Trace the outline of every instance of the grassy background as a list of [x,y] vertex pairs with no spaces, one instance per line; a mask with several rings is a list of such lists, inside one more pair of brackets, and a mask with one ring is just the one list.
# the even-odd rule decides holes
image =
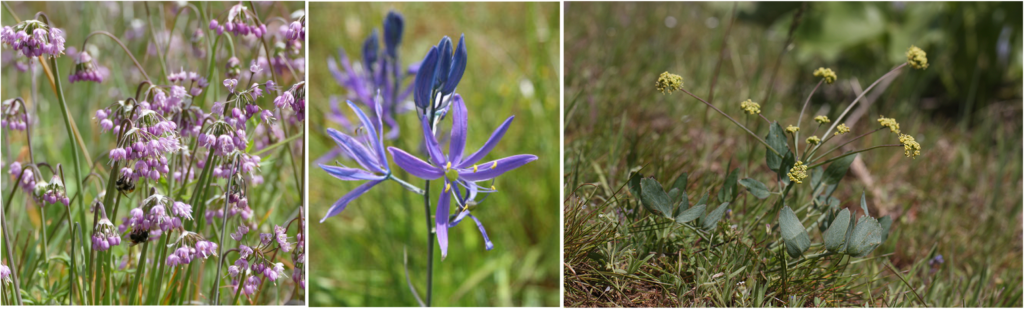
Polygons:
[[[570,219],[572,209],[612,216],[630,196],[623,187],[632,168],[646,166],[642,172],[668,184],[683,172],[688,172],[691,186],[702,190],[721,183],[729,164],[740,169],[740,177],[767,178],[763,147],[714,111],[708,112],[704,104],[682,93],[663,95],[653,87],[659,73],[666,71],[682,75],[686,89],[707,100],[723,40],[727,43],[712,103],[764,136],[768,128],[759,120],[742,116],[739,102],[749,98],[761,104],[763,114],[784,124],[795,123],[804,99],[817,81],[810,73],[820,66],[833,68],[840,76],[836,84],[819,89],[807,111],[805,125],[815,115],[827,115],[834,120],[855,96],[854,83],[864,88],[902,60],[864,57],[865,50],[886,50],[877,42],[862,48],[842,50],[828,62],[822,55],[799,52],[811,43],[799,39],[782,59],[772,97],[764,101],[772,69],[787,37],[792,11],[773,22],[757,22],[753,3],[739,3],[738,15],[749,17],[736,23],[726,38],[732,3],[567,3],[565,16],[566,116],[565,140],[566,238],[604,247],[628,236],[616,233],[616,220],[592,219],[581,222]],[[929,109],[932,102],[951,99],[949,85],[926,82],[936,75],[963,76],[973,72],[953,70],[950,50],[929,48],[929,42],[964,39],[937,35],[899,46],[901,52],[914,43],[926,50],[932,67],[924,71],[905,69],[890,85],[877,87],[868,97],[874,102],[856,124],[848,122],[854,133],[875,129],[879,115],[897,118],[904,132],[913,134],[924,149],[915,161],[903,156],[902,149],[890,148],[861,154],[862,168],[853,167],[835,195],[845,203],[841,207],[855,206],[861,193],[866,191],[872,216],[893,215],[895,220],[889,239],[870,255],[876,258],[852,265],[844,274],[856,276],[831,306],[919,306],[915,296],[883,263],[892,263],[930,306],[1020,306],[1022,274],[1021,181],[1021,122],[1020,35],[1011,36],[1012,53],[1004,76],[991,86],[998,91],[972,116]],[[731,289],[750,274],[710,278],[719,271],[729,274],[738,269],[731,265],[713,265],[682,284],[707,283],[678,293],[666,288],[672,280],[643,273],[625,275],[582,273],[596,263],[583,252],[579,260],[573,261],[567,244],[566,297],[565,306],[745,306]],[[744,193],[727,223],[746,228],[753,219],[748,213],[754,198]],[[897,141],[891,134],[876,134],[851,144],[853,150]],[[808,301],[826,287],[792,284],[788,293]],[[876,20],[853,19],[853,27],[827,30],[847,36]],[[911,39],[918,33],[890,21],[883,26]],[[811,4],[805,22],[829,4]],[[928,261],[941,253],[946,263],[931,266]],[[637,252],[622,252],[619,260],[635,259]],[[773,305],[797,305],[791,297]],[[811,232],[813,242],[820,242],[820,232]],[[940,4],[916,3],[905,6],[933,6]],[[700,191],[690,192],[691,202]]]
[[[335,145],[324,132],[327,127],[342,128],[325,120],[330,97],[343,95],[347,91],[337,84],[326,67],[326,58],[335,57],[342,47],[354,62],[361,58],[361,44],[374,28],[381,32],[383,18],[391,8],[405,15],[406,28],[400,52],[404,66],[417,61],[444,35],[457,39],[464,32],[470,60],[459,88],[470,112],[468,149],[477,149],[507,116],[517,116],[502,141],[488,157],[495,158],[524,153],[538,155],[539,159],[497,179],[498,194],[491,195],[475,214],[483,223],[496,248],[485,252],[483,240],[473,224],[463,224],[450,231],[449,255],[442,263],[438,249],[434,257],[434,306],[557,306],[559,300],[558,173],[559,107],[558,51],[560,45],[558,3],[398,3],[388,4],[346,3],[310,3],[310,121],[309,158],[316,159]],[[407,287],[403,267],[403,250],[408,252],[410,277],[422,297],[425,292],[427,246],[422,199],[388,181],[351,203],[342,214],[317,224],[331,204],[359,183],[339,181],[316,167],[310,169],[310,217],[316,219],[310,226],[310,303],[315,306],[416,306],[416,302]],[[403,135],[385,145],[414,150],[422,139],[416,115],[409,113],[398,116]],[[402,171],[396,175],[405,180],[414,180]],[[436,203],[437,190],[433,190],[432,205]],[[342,107],[347,116],[354,119],[349,109]]]

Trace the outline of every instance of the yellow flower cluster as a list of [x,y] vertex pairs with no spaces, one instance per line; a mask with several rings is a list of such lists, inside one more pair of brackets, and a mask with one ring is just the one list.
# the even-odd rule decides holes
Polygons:
[[666,71],[661,74],[658,79],[656,83],[657,90],[658,90],[665,94],[671,94],[672,92],[682,88],[683,84],[683,80],[679,75],[673,74]]
[[821,141],[819,137],[815,136],[812,136],[808,138],[807,137],[806,142],[810,144],[815,145],[819,144]]
[[794,134],[800,130],[800,128],[796,126],[790,125],[785,129],[788,133]]
[[826,116],[822,115],[820,116],[816,116],[814,119],[817,123],[822,124],[826,123],[830,123],[830,119]]
[[877,120],[883,127],[887,127],[890,128],[891,132],[899,134],[900,130],[899,125],[894,118],[886,118],[883,116],[879,116],[881,117]]
[[819,67],[818,69],[813,72],[814,76],[823,78],[827,84],[832,84],[837,79],[837,75],[829,68],[827,68]]
[[834,135],[836,136],[850,132],[850,128],[843,123],[836,128],[838,130],[837,131]]
[[903,145],[905,149],[905,155],[910,158],[916,159],[916,156],[920,155],[921,147],[919,143],[915,141],[914,137],[908,134],[899,134],[899,140]]
[[921,49],[917,47],[912,45],[909,49],[906,54],[907,58],[907,63],[912,67],[916,69],[926,69],[928,66],[928,62],[926,57],[926,53]]
[[808,167],[801,161],[797,161],[794,166],[790,170],[790,171],[787,175],[791,181],[795,182],[798,184],[802,184],[802,180],[808,177],[806,172]]
[[741,103],[741,109],[742,109],[746,112],[751,115],[758,114],[760,113],[760,105],[757,103],[749,99],[746,100],[742,102]]

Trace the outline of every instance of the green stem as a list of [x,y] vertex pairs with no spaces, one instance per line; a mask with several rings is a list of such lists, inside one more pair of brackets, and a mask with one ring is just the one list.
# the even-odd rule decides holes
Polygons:
[[[21,291],[20,282],[18,276],[20,269],[17,265],[11,247],[10,234],[8,230],[9,225],[6,220],[7,215],[0,215],[0,228],[2,228],[4,247],[3,245],[4,255],[2,255],[7,257],[8,265],[11,270],[11,276],[14,287],[12,294],[15,299],[19,307],[24,305],[19,291]],[[19,187],[25,172],[29,168],[25,167],[22,171],[14,184],[11,192],[6,199],[6,203],[4,206],[4,213],[6,213],[10,206],[13,197]],[[7,7],[6,2],[4,2],[4,6]]]
[[730,116],[711,104],[681,87],[680,90],[697,99],[727,118],[735,124],[744,130],[774,153],[780,156],[782,155],[775,149],[769,145],[762,139]]
[[148,248],[149,240],[144,240],[143,244],[137,264],[135,272],[135,277],[132,284],[129,287],[130,291],[129,292],[128,305],[138,305],[136,294],[140,287],[141,274],[145,272],[145,268],[143,266],[145,263],[146,255]]
[[159,46],[152,18],[148,4],[148,2],[144,2],[147,18],[147,22],[149,25],[149,31],[153,40],[154,48],[158,54],[158,59],[160,63],[163,76],[163,80],[168,83],[167,74],[166,62],[164,56],[164,54]]
[[[874,87],[887,76],[896,72],[908,64],[905,62],[900,65],[892,69],[874,82],[865,89],[855,99],[844,111],[838,118],[833,121],[833,125],[829,129],[823,136],[828,136],[843,119],[856,103],[862,98]],[[816,150],[818,147],[815,147]]]
[[[61,110],[69,140],[74,141],[76,136],[70,118],[70,112],[67,107],[66,99],[63,93],[59,68],[55,57],[51,57],[50,61],[55,78],[54,79],[56,90],[56,95],[61,106]],[[76,200],[80,210],[84,208],[84,201],[83,184],[82,180],[83,176],[81,172],[78,146],[73,142],[70,148],[72,152],[75,175],[74,179],[76,186],[76,192],[80,197]],[[70,207],[68,212],[69,222],[71,216]],[[86,151],[83,147],[82,151]],[[74,253],[72,247],[72,254]]]
[[[825,152],[820,156],[817,157],[807,162],[810,163],[818,160],[822,158],[832,152],[844,146],[869,135],[885,128],[886,127],[880,127],[880,128],[856,137]],[[813,152],[810,154],[813,155]]]
[[[219,305],[219,297],[220,289],[219,284],[221,276],[221,272],[225,257],[224,256],[224,246],[218,246],[218,255],[221,257],[218,263],[214,281],[213,299],[212,300],[214,305]],[[225,239],[227,222],[229,217],[226,209],[229,197],[234,181],[234,176],[230,176],[228,180],[224,196],[225,210],[220,230],[221,230],[219,243],[224,245]],[[230,168],[231,173],[228,175],[233,175],[237,170],[237,161],[229,164],[232,166]]]
[[886,145],[881,145],[867,148],[855,151],[849,152],[839,156],[830,159],[821,163],[816,164],[807,168],[811,169],[834,161],[847,156],[879,148],[888,147],[900,147],[904,145],[900,144],[888,144]]
[[434,241],[434,234],[432,231],[430,196],[430,180],[425,181],[424,205],[426,222],[428,245],[427,272],[426,306],[430,308],[432,300],[432,282]]

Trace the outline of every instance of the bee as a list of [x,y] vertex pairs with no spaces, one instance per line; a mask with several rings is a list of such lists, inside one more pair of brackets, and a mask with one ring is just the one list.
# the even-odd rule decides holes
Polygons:
[[140,229],[132,229],[134,230],[130,233],[129,237],[133,245],[141,243],[147,241],[149,238],[149,232],[148,230]]
[[121,176],[123,177],[119,177],[115,184],[118,190],[123,193],[132,193],[135,189],[135,183],[127,177]]

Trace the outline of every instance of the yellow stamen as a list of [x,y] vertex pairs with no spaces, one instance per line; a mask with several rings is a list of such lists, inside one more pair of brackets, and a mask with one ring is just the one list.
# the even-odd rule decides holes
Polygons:
[[491,169],[493,169],[497,167],[497,163],[498,162],[494,161],[491,167]]
[[492,185],[491,187],[492,191],[496,191],[496,187]]
[[478,170],[478,167],[475,163],[473,166],[473,171],[475,174]]
[[446,170],[451,168],[452,165],[451,162],[448,162],[445,168]]
[[451,184],[450,183],[446,183],[445,189],[444,192],[446,193],[450,190],[451,186]]

